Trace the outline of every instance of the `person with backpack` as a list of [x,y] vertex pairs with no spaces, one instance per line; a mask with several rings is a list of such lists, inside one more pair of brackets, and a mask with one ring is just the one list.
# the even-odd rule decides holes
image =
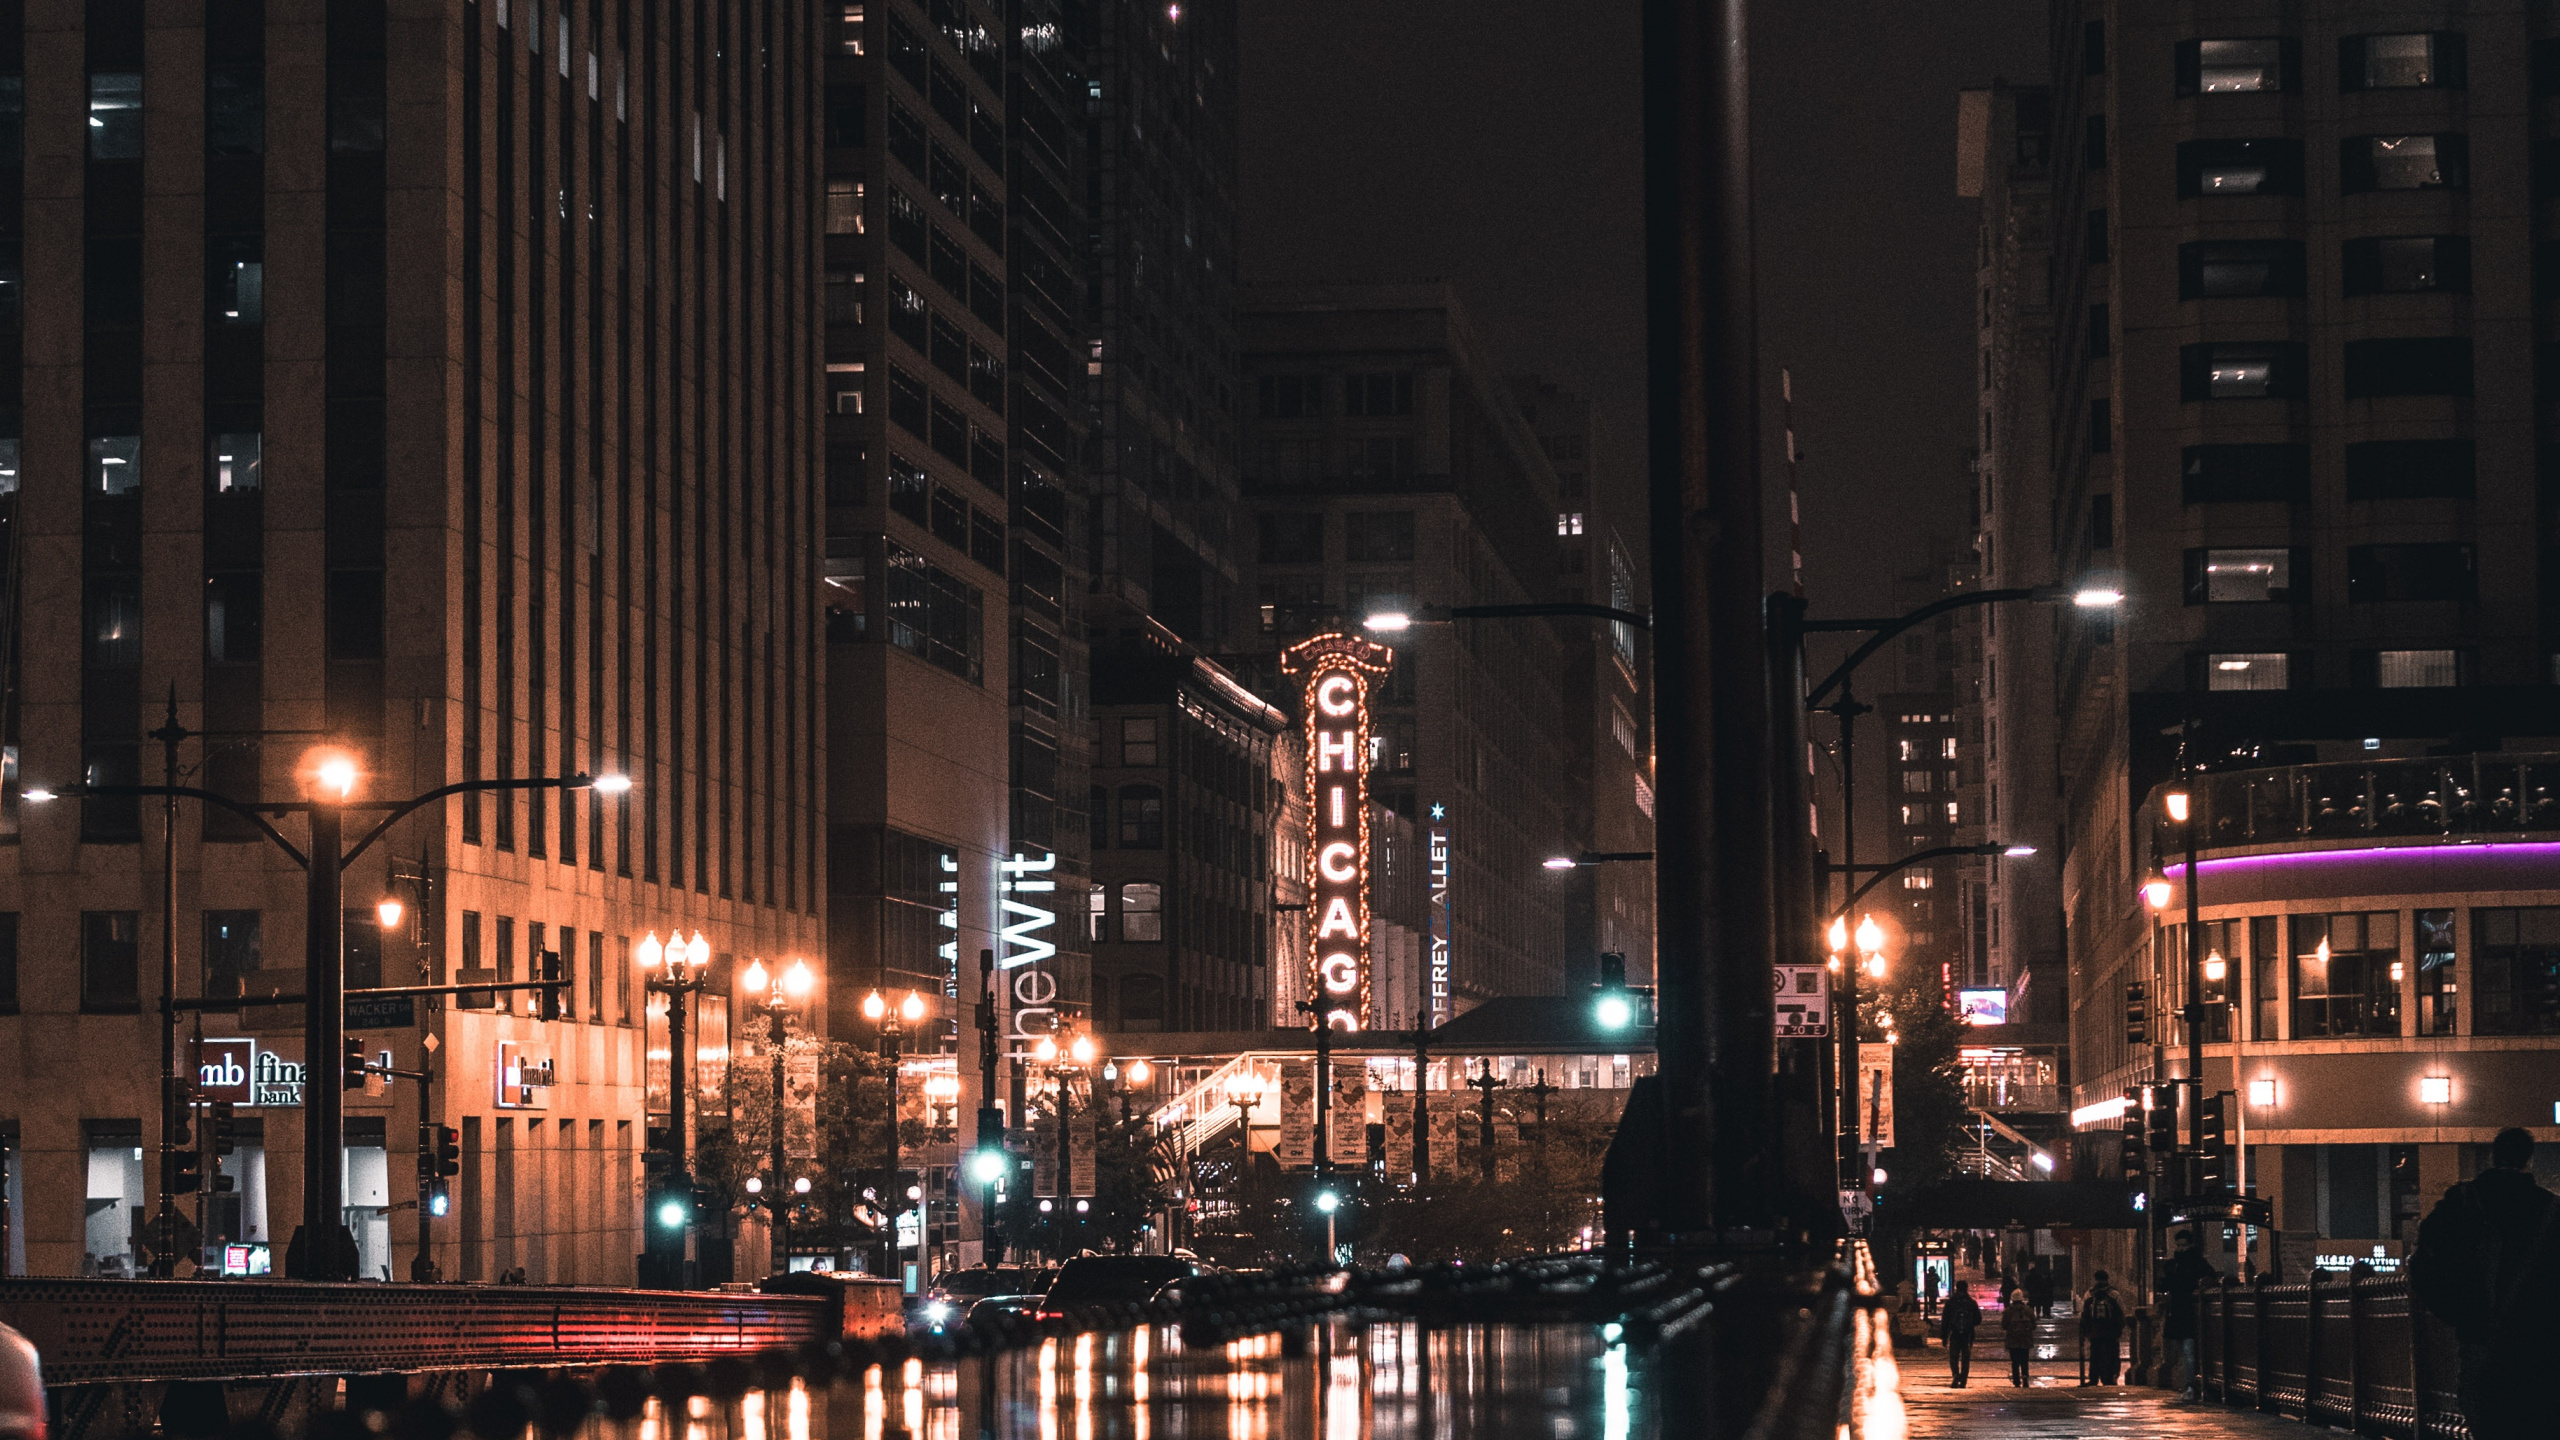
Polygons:
[[2023,1287],[2012,1287],[2003,1297],[2002,1323],[2004,1342],[2010,1361],[2011,1385],[2026,1389],[2031,1383],[2031,1361],[2037,1326],[2037,1318],[2031,1301]]
[[2533,1422],[2549,1423],[2540,1390],[2548,1381],[2552,1321],[2544,1317],[2560,1265],[2560,1199],[2537,1184],[2529,1170],[2534,1138],[2521,1127],[2499,1131],[2491,1143],[2491,1167],[2472,1180],[2454,1185],[2422,1222],[2410,1269],[2413,1290],[2420,1302],[2454,1329],[2459,1345],[2458,1394],[2473,1440],[2506,1440],[2536,1432]]
[[1959,1389],[1967,1386],[1975,1336],[1983,1317],[1982,1308],[1973,1296],[1969,1285],[1958,1281],[1950,1290],[1944,1302],[1942,1322],[1942,1334],[1948,1357],[1952,1386]]
[[2122,1362],[2120,1344],[2127,1317],[2125,1303],[2111,1285],[2107,1271],[2101,1270],[2094,1273],[2093,1283],[2079,1305],[2079,1325],[2088,1369],[2083,1385],[2117,1385]]

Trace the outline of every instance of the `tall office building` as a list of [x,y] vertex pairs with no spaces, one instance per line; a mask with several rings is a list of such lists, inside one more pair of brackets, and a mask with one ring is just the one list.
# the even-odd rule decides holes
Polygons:
[[[1886,750],[1885,841],[1882,855],[1862,863],[1888,863],[1920,852],[1952,845],[1979,821],[1968,809],[1963,787],[1968,757],[1957,712],[1957,681],[1970,656],[1971,633],[1950,613],[1903,633],[1883,656],[1893,688],[1873,699]],[[1891,917],[1900,932],[1897,962],[1940,976],[1951,991],[1964,983],[1968,953],[1966,892],[1979,872],[1973,860],[1942,859],[1908,868],[1887,882],[1864,909]],[[1939,543],[1928,560],[1899,570],[1891,587],[1893,613],[1904,613],[1974,587],[1972,552]]]
[[[462,1135],[452,1212],[427,1226],[444,1276],[628,1284],[634,1275],[643,1152],[670,1088],[632,956],[639,936],[701,931],[712,957],[696,1033],[721,1041],[734,970],[822,946],[816,507],[813,25],[796,2],[701,8],[495,0],[418,9],[368,0],[20,5],[0,5],[0,268],[0,502],[8,533],[8,787],[0,795],[0,1103],[13,1273],[129,1272],[154,1195],[160,957],[173,955],[176,993],[244,1002],[203,1016],[209,1093],[243,1104],[235,1189],[207,1204],[208,1236],[284,1246],[299,1213],[304,1081],[333,1086],[338,1057],[301,1054],[299,1008],[246,1002],[301,988],[302,870],[251,825],[215,806],[177,808],[174,894],[162,890],[162,807],[114,795],[34,803],[36,789],[159,782],[165,754],[152,735],[175,696],[178,777],[236,799],[301,796],[316,747],[353,756],[360,800],[403,799],[463,779],[628,774],[627,796],[539,789],[443,800],[397,823],[346,872],[345,966],[350,986],[525,979],[554,951],[572,975],[562,1019],[541,1021],[521,992],[429,1002],[352,1028],[410,1069],[436,1039],[434,1109]],[[417,1104],[405,1085],[346,1105],[344,1216],[367,1278],[411,1273]],[[706,1044],[687,1109],[702,1123],[726,1117],[725,1051]]]
[[[1567,798],[1572,849],[1619,854],[1649,853],[1653,847],[1652,709],[1647,631],[1625,622],[1558,626],[1566,651]],[[1557,484],[1555,599],[1641,613],[1650,609],[1643,592],[1642,538],[1646,523],[1641,490],[1602,470],[1591,401],[1551,381],[1532,376],[1510,381],[1519,408],[1555,472]],[[1652,972],[1652,866],[1622,862],[1587,866],[1555,877],[1567,888],[1566,990],[1596,982],[1597,956],[1611,952],[1624,958],[1631,981],[1643,985]]]
[[[1017,663],[1015,614],[1007,587],[1016,552],[1046,556],[1049,611],[1065,598],[1054,564],[1065,516],[1054,476],[1033,470],[1012,440],[1014,310],[1006,260],[1019,225],[1009,186],[1020,142],[1008,123],[1008,76],[1026,61],[1020,38],[991,7],[889,1],[828,7],[824,142],[827,672],[830,1031],[870,1043],[887,1023],[862,1016],[859,1002],[876,989],[891,1013],[912,992],[925,1003],[926,1020],[902,1025],[898,1045],[915,1066],[953,1069],[965,1113],[979,1105],[978,1030],[962,1022],[982,996],[981,958],[994,960],[1007,1029],[1047,1030],[1060,986],[1060,961],[1037,951],[1058,933],[1054,869],[1014,868],[1017,689],[1058,700],[1056,671]],[[906,1257],[928,1263],[966,1227],[951,1142],[905,1157],[928,1188],[926,1254]],[[1050,923],[1005,940],[1002,907],[1010,897],[1049,913]],[[1017,523],[1024,509],[1049,523]]]
[[[2553,805],[2560,558],[2546,429],[2556,391],[2535,297],[2550,260],[2537,154],[2552,144],[2553,17],[2515,5],[2390,17],[2333,2],[2240,16],[2159,4],[2055,7],[2054,356],[2050,365],[2056,573],[2121,572],[2125,613],[2066,624],[2056,663],[2078,1103],[2111,1105],[2132,1080],[2186,1073],[2183,1009],[2192,997],[2206,1043],[2202,1085],[2244,1108],[2249,1186],[2271,1202],[2282,1245],[2258,1250],[2257,1265],[2400,1246],[2421,1203],[2472,1170],[2499,1125],[2538,1124],[2560,1055],[2503,1037],[2560,1034],[2549,978],[2560,893],[2475,840],[2560,827]],[[2191,952],[2184,934],[2187,828],[2168,818],[2173,784],[2192,795],[2202,933]],[[2205,987],[2189,996],[2190,952]]]
[[[1381,611],[1552,599],[1557,586],[1557,477],[1506,384],[1489,366],[1452,293],[1444,286],[1260,287],[1248,290],[1242,320],[1249,404],[1245,479],[1257,529],[1253,581],[1270,651],[1304,634]],[[1542,868],[1543,860],[1587,845],[1573,830],[1565,704],[1567,629],[1599,622],[1531,619],[1422,624],[1395,636],[1396,668],[1379,684],[1373,729],[1372,796],[1415,824],[1425,846],[1448,851],[1449,1007],[1452,1012],[1497,995],[1562,993],[1570,880]],[[1288,693],[1267,659],[1248,671],[1268,695]]]

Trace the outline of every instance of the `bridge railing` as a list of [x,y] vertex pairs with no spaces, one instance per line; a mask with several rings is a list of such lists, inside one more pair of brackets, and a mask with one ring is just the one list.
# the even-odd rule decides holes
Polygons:
[[2355,1433],[2420,1440],[2467,1435],[2456,1392],[2457,1352],[2452,1329],[2414,1303],[2404,1277],[2325,1278],[2315,1273],[2312,1283],[2289,1286],[2229,1282],[2207,1289],[2200,1297],[2198,1361],[2202,1391],[2221,1401]]

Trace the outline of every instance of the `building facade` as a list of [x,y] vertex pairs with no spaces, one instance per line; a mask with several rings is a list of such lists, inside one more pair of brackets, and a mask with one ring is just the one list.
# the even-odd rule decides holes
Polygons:
[[[0,62],[23,100],[0,158],[8,548],[7,777],[0,851],[0,1106],[13,1274],[132,1273],[155,1196],[162,956],[180,996],[243,1001],[203,1015],[202,1077],[245,1105],[232,1192],[207,1198],[207,1237],[270,1245],[277,1269],[302,1208],[303,1074],[333,1085],[337,1058],[302,1055],[299,1009],[246,1002],[299,987],[306,926],[299,867],[226,810],[99,795],[36,804],[37,791],[182,779],[237,799],[302,798],[316,748],[353,758],[359,800],[396,800],[464,779],[628,775],[627,795],[539,789],[446,799],[398,823],[345,874],[348,985],[526,980],[554,952],[572,980],[557,1021],[513,991],[360,1016],[349,1032],[412,1069],[435,1041],[432,1116],[459,1129],[462,1170],[428,1252],[446,1278],[631,1283],[644,1159],[669,1090],[633,951],[647,934],[702,933],[713,957],[699,1034],[717,1029],[742,962],[822,953],[822,661],[811,563],[817,510],[814,24],[793,2],[690,11],[491,2],[430,8],[235,0],[174,9],[102,1],[0,8]],[[406,1081],[346,1100],[343,1215],[367,1278],[411,1274],[418,1232],[409,1164],[420,1112]],[[698,1122],[726,1117],[725,1034],[684,1070]],[[169,754],[144,734],[168,719],[193,732]],[[163,844],[174,844],[175,891],[160,886]]]
[[[1444,286],[1269,288],[1248,290],[1241,325],[1250,411],[1245,484],[1257,528],[1252,576],[1269,652],[1306,633],[1396,610],[1427,618],[1427,607],[1552,599],[1556,585],[1556,475],[1504,382],[1490,370],[1453,296]],[[1565,628],[1594,622],[1527,620],[1423,624],[1396,636],[1397,665],[1375,692],[1371,795],[1416,825],[1427,853],[1448,855],[1448,885],[1432,903],[1433,923],[1445,927],[1449,1014],[1494,995],[1562,993],[1570,884],[1540,863],[1590,843],[1572,830]],[[1286,694],[1267,656],[1238,666],[1264,694]]]
[[[2150,819],[2167,782],[2201,783],[2208,852],[2252,857],[2200,882],[2225,980],[2206,1086],[2248,1089],[2252,1187],[2276,1201],[2283,1239],[2391,1240],[2500,1124],[2551,1125],[2534,1107],[2553,1070],[2548,1041],[2510,1033],[2490,997],[2516,963],[2542,894],[2461,843],[2494,828],[2543,824],[2529,766],[2554,748],[2555,529],[2543,444],[2550,394],[2535,299],[2543,234],[2530,159],[2551,133],[2534,60],[2551,46],[2550,18],[2516,5],[2378,17],[2339,4],[2207,16],[2168,6],[2059,4],[2054,12],[2052,520],[2057,575],[2121,574],[2123,613],[2066,622],[2056,650],[2058,753],[2077,1101],[2105,1105],[2134,1080],[2184,1071],[2181,1051],[2128,1043],[2127,985],[2181,983],[2141,897],[2151,871],[2177,856]],[[2264,857],[2335,849],[2384,858],[2277,861]],[[2278,793],[2305,809],[2260,814]],[[2154,1017],[2177,997],[2148,990]]]

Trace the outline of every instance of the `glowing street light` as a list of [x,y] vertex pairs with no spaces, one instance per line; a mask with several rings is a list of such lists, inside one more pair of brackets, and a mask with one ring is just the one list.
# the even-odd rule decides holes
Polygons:
[[1407,612],[1381,612],[1367,616],[1364,621],[1365,628],[1383,633],[1396,633],[1409,630],[1414,622]]
[[611,772],[593,777],[590,788],[599,794],[617,796],[628,793],[633,787],[633,782],[628,775]]
[[406,911],[402,901],[395,897],[387,897],[377,903],[376,911],[381,927],[386,931],[396,929]]
[[2082,587],[2073,593],[2072,603],[2079,608],[2113,608],[2121,605],[2125,598],[2123,590],[2111,586],[2091,585]]
[[2155,910],[2165,909],[2171,897],[2171,886],[2165,878],[2155,876],[2144,884],[2142,891],[2144,898],[2151,908]]
[[2185,791],[2170,791],[2163,797],[2168,818],[2173,822],[2182,824],[2187,821],[2190,813],[2190,796]]

